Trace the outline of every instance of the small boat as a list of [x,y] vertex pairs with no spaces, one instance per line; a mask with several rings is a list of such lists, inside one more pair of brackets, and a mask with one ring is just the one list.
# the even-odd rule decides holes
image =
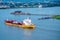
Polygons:
[[17,14],[15,15],[22,14],[22,11],[17,11],[10,13],[13,14]]
[[12,12],[11,14],[16,15],[30,15],[30,13],[26,13],[21,11],[14,11],[16,12]]
[[16,22],[15,20],[5,20],[5,24],[9,26],[11,26],[20,27],[25,29],[26,28],[31,29],[35,28],[35,25],[34,24],[28,25],[26,25],[20,22]]

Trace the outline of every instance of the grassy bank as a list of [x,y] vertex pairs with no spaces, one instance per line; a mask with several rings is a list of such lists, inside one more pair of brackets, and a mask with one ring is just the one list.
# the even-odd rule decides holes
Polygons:
[[51,17],[55,19],[60,19],[60,15],[56,15],[54,16]]

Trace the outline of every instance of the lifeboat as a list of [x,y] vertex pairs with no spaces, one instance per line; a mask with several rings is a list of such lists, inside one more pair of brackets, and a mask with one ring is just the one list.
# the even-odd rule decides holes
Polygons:
[[5,20],[5,24],[9,26],[11,26],[20,27],[25,29],[26,28],[31,29],[35,28],[35,25],[34,24],[28,25],[26,25],[20,22],[18,22],[14,20]]

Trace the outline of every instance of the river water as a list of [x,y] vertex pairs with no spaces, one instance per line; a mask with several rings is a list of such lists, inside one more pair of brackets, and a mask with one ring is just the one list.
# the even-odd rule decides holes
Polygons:
[[[47,14],[51,15],[60,14],[60,7],[52,7],[50,8],[24,8],[10,9],[0,9],[0,40],[60,40],[60,20],[54,19],[50,19],[38,20],[38,18],[44,17],[46,16],[34,16],[30,15],[32,16],[22,15],[14,15],[10,14],[11,12],[18,11],[26,12],[34,14]],[[35,24],[36,28],[34,29],[24,29],[16,27],[8,26],[3,22],[7,19],[21,21],[23,20],[28,17],[31,17],[32,22]]]

